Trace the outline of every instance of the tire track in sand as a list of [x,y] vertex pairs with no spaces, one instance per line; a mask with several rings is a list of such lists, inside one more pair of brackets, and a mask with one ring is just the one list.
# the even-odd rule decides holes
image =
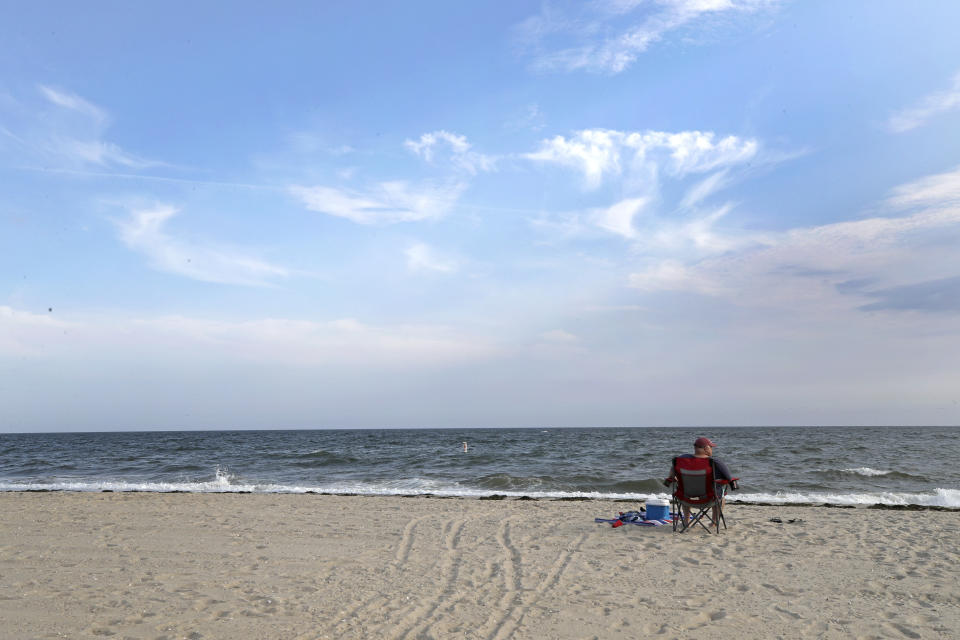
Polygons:
[[451,604],[462,598],[457,598],[451,601],[450,596],[454,593],[462,563],[462,552],[459,547],[462,533],[467,520],[448,520],[444,526],[444,551],[441,561],[439,585],[432,597],[416,606],[405,614],[396,627],[400,629],[394,637],[401,640],[410,636],[417,637],[434,622],[434,617],[438,609],[445,604]]
[[524,591],[522,587],[521,562],[521,555],[511,540],[509,521],[505,521],[498,532],[498,539],[505,553],[506,559],[504,570],[504,583],[506,591],[501,599],[500,615],[494,625],[492,632],[487,636],[487,640],[504,640],[511,637],[531,607],[547,592],[556,586],[568,567],[574,553],[579,551],[589,534],[585,533],[580,536],[572,547],[563,550],[551,566],[545,578],[532,590]]
[[414,539],[414,532],[417,524],[429,518],[425,516],[423,517],[411,519],[404,528],[400,542],[397,546],[397,550],[395,556],[394,565],[401,566],[406,563],[413,545]]
[[[353,619],[367,617],[370,612],[382,610],[391,602],[390,595],[382,594],[355,602],[348,608],[338,613],[336,617],[341,619],[334,628],[339,635],[346,633],[346,628]],[[416,540],[416,529],[419,524],[433,518],[429,516],[423,516],[409,520],[403,530],[400,541],[397,546],[393,562],[388,566],[392,575],[398,576],[405,567],[412,549]]]

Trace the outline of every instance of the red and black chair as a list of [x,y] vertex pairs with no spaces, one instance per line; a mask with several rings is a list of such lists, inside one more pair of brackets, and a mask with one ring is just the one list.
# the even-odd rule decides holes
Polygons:
[[737,479],[725,480],[716,477],[712,458],[678,457],[673,459],[673,476],[664,482],[669,486],[673,485],[671,504],[674,513],[673,526],[674,531],[684,532],[698,523],[709,532],[719,534],[721,522],[726,530],[726,525],[722,510],[725,493],[732,482],[734,487]]

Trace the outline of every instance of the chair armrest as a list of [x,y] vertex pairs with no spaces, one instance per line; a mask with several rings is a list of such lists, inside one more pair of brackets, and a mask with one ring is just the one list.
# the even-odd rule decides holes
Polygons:
[[663,480],[663,484],[668,487],[672,484],[676,483],[677,481],[675,477],[671,477]]

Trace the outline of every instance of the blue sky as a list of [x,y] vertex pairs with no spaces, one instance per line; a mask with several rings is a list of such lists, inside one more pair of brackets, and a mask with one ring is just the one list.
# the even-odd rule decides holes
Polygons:
[[620,0],[604,2],[286,3],[270,10],[260,3],[7,3],[0,17],[0,431],[213,428],[924,424],[960,424],[960,47],[957,3]]

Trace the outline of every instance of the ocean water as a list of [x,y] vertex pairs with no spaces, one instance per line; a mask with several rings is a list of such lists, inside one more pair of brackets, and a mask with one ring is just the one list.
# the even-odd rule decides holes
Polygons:
[[960,427],[842,427],[744,428],[426,429],[0,434],[0,490],[245,492],[320,493],[386,495],[489,496],[642,499],[667,496],[661,483],[673,455],[692,451],[692,440],[704,434],[719,444],[715,452],[741,480],[741,489],[729,498],[740,502],[913,505],[960,507]]

